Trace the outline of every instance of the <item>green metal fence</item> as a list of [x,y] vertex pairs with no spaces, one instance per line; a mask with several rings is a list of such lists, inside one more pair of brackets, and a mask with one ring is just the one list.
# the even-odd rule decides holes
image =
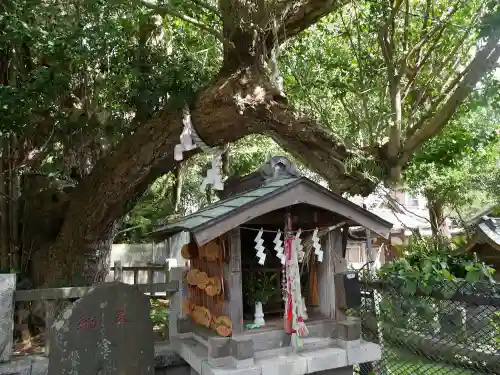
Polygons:
[[351,313],[362,318],[362,333],[365,340],[378,343],[382,349],[382,359],[374,363],[362,364],[358,370],[361,375],[375,374],[380,375],[455,375],[500,374],[500,286],[487,283],[466,283],[446,282],[429,289],[418,288],[415,294],[408,295],[398,278],[391,282],[385,282],[365,279],[362,283],[362,306]]

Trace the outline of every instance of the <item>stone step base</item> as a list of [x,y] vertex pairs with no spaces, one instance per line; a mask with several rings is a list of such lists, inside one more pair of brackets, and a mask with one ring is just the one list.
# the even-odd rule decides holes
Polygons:
[[[33,356],[14,357],[10,362],[4,363],[0,363],[0,375],[46,375],[48,371],[48,365],[49,361],[47,357],[42,356],[32,355]],[[185,362],[177,353],[173,348],[169,341],[163,341],[161,342],[155,342],[155,374],[158,375],[164,374],[166,368],[169,373],[175,368],[176,375],[190,375],[190,369]]]
[[[179,341],[179,352],[182,358],[186,360],[197,374],[203,375],[304,375],[328,370],[330,375],[352,374],[352,366],[359,363],[370,362],[380,359],[380,347],[374,344],[361,341],[356,346],[343,348],[338,346],[332,346],[313,349],[314,345],[327,345],[325,341],[316,339],[308,341],[309,348],[296,353],[288,350],[292,348],[281,348],[257,352],[252,360],[222,362],[216,363],[206,359],[207,351],[197,340],[186,338]],[[334,345],[331,340],[328,344]]]

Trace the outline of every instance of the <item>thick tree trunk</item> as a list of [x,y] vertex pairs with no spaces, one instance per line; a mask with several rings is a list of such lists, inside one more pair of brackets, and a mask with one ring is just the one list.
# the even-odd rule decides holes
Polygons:
[[[74,276],[84,272],[88,258],[94,258],[104,245],[111,244],[117,221],[130,210],[136,200],[157,177],[172,170],[177,165],[173,157],[173,150],[179,139],[185,114],[181,108],[170,107],[162,114],[142,125],[129,137],[123,141],[106,157],[99,161],[90,174],[83,179],[72,192],[62,225],[55,241],[46,251],[49,256],[43,285],[75,284]],[[286,146],[295,147],[294,151],[301,153],[310,166],[333,180],[345,172],[342,168],[332,168],[331,160],[337,160],[340,167],[342,160],[351,154],[341,144],[328,139],[328,132],[307,119],[303,119],[282,101],[269,78],[257,65],[236,68],[229,75],[227,65],[224,71],[209,88],[201,92],[191,106],[191,118],[196,131],[205,142],[211,146],[227,144],[249,134],[267,131]],[[355,182],[350,176],[346,181]]]
[[446,217],[444,211],[444,206],[442,202],[434,198],[429,198],[428,201],[428,207],[430,223],[433,236],[438,237],[442,237],[451,238],[448,226],[446,221]]
[[[343,3],[336,0],[321,1],[313,0],[287,4],[279,11],[285,16],[272,18],[274,13],[258,2],[253,7],[240,0],[222,0],[219,5],[224,20],[225,58],[220,72],[211,86],[200,92],[190,104],[192,123],[200,137],[210,146],[227,144],[252,133],[268,133],[304,160],[308,166],[327,177],[341,191],[358,184],[366,194],[368,185],[360,175],[347,177],[342,161],[353,154],[318,124],[302,116],[287,106],[276,65],[276,53],[279,43],[301,31]],[[176,106],[172,105],[156,116],[142,123],[132,135],[122,141],[110,154],[99,161],[90,173],[72,191],[57,238],[43,251],[48,255],[46,271],[39,282],[46,285],[76,284],[85,280],[75,280],[74,276],[84,273],[89,259],[103,258],[98,255],[111,244],[117,221],[130,210],[136,200],[156,178],[174,169],[177,165],[173,157],[173,150],[179,139],[185,114],[183,102]],[[280,33],[289,26],[291,31],[286,37]],[[196,149],[187,154],[200,151]]]
[[[330,187],[339,192],[368,195],[375,185],[362,173],[348,171],[344,165],[345,159],[356,159],[360,156],[348,148],[328,130],[313,120],[303,116],[288,105],[281,83],[276,61],[279,44],[292,37],[343,4],[345,0],[307,0],[278,2],[273,5],[267,1],[219,0],[219,8],[223,21],[224,60],[219,74],[210,86],[200,92],[189,104],[192,123],[199,136],[210,146],[219,146],[253,133],[268,133],[285,148],[296,155],[310,168],[323,175],[328,181]],[[183,110],[184,102],[176,106],[172,105],[148,120],[138,113],[138,118],[143,120],[133,134],[123,140],[110,154],[99,161],[90,173],[72,191],[62,224],[55,240],[46,250],[50,256],[42,284],[48,285],[75,284],[74,275],[82,273],[86,268],[87,259],[94,259],[111,243],[117,222],[132,206],[148,185],[161,175],[173,170],[177,165],[173,157],[173,150],[179,139],[183,122],[187,117]],[[371,150],[373,161],[389,173],[394,162],[387,158],[387,150],[382,147]],[[412,150],[404,149],[407,156]],[[195,149],[184,157],[200,150]],[[473,81],[474,76],[468,80],[467,84]]]

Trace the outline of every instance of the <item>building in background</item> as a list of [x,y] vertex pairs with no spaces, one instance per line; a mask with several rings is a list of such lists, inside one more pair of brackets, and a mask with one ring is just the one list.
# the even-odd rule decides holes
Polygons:
[[[422,236],[432,236],[431,226],[427,204],[427,200],[422,195],[414,195],[402,189],[390,190],[380,186],[375,192],[366,198],[355,197],[351,200],[361,206],[365,206],[368,210],[387,221],[393,224],[389,240],[383,239],[375,235],[371,235],[373,267],[377,269],[381,265],[398,257],[397,250],[391,245],[401,245],[407,242],[412,235],[418,233]],[[362,228],[351,228],[346,253],[346,257],[352,268],[359,269],[368,263],[367,249],[367,235]],[[451,220],[447,218],[447,225],[452,236],[463,232],[462,228],[456,226]]]
[[487,215],[483,216],[477,221],[474,234],[470,240],[463,249],[463,251],[470,252],[475,252],[481,261],[495,268],[496,272],[494,276],[495,279],[500,280],[500,217],[493,217]]

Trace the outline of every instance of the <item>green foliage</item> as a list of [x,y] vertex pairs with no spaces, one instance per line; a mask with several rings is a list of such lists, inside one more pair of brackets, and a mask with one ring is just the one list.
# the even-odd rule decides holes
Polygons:
[[263,272],[252,272],[245,274],[243,281],[243,292],[245,300],[251,307],[257,302],[261,302],[264,306],[272,298],[280,293],[280,291],[276,285],[276,274]]
[[[139,200],[133,210],[124,218],[119,233],[115,239],[115,243],[137,243],[150,241],[149,234],[155,226],[162,223],[165,219],[174,214],[185,215],[193,212],[209,203],[205,193],[200,192],[199,188],[206,173],[211,164],[211,156],[207,154],[199,154],[184,162],[181,172],[183,176],[181,199],[177,214],[174,212],[173,201],[174,178],[172,174],[161,177],[151,185]],[[255,135],[246,137],[231,145],[229,156],[229,176],[245,175],[255,171],[267,160],[269,155],[287,155],[276,143],[266,136]]]
[[408,167],[404,175],[407,186],[412,192],[424,195],[431,201],[436,201],[448,208],[459,209],[466,208],[472,204],[481,206],[493,202],[495,196],[493,187],[495,176],[498,176],[498,166],[499,146],[500,112],[487,104],[476,106],[453,121],[437,137],[430,139],[414,157]]
[[153,324],[153,326],[158,327],[158,326],[163,327],[168,326],[168,308],[165,304],[154,299],[151,299],[150,302],[151,307],[150,312],[150,318]]
[[469,282],[474,282],[487,280],[492,281],[491,275],[496,271],[494,269],[477,260],[475,254],[459,252],[451,247],[446,238],[412,238],[410,243],[402,249],[402,257],[383,265],[378,272],[378,276],[382,281],[395,282],[401,287],[401,293],[408,296],[413,296],[418,292],[428,294],[445,282],[448,287],[439,289],[444,293],[453,295],[457,289],[450,286],[462,280]]
[[[353,2],[314,25],[288,44],[281,58],[284,81],[288,95],[295,105],[330,127],[351,145],[360,147],[374,145],[387,137],[392,110],[387,90],[388,84],[387,66],[382,53],[379,38],[380,32],[390,14],[390,4],[381,2]],[[397,13],[394,25],[394,61],[398,64],[404,57],[409,58],[408,70],[420,64],[418,51],[406,57],[408,50],[416,50],[424,44],[427,56],[412,85],[415,90],[407,93],[403,98],[403,114],[402,124],[403,132],[415,124],[427,109],[427,103],[415,104],[420,90],[427,89],[430,96],[435,99],[442,93],[446,80],[457,72],[451,61],[466,62],[475,48],[480,28],[467,28],[477,15],[497,18],[494,9],[485,7],[479,0],[460,4],[457,11],[447,18],[452,5],[447,1],[428,2],[419,0],[410,2],[408,15],[402,7]],[[431,42],[422,38],[428,30],[441,24],[443,33],[431,35]],[[402,84],[406,85],[411,78],[404,72],[396,72],[402,75]],[[427,10],[434,16],[424,21]],[[458,46],[452,58],[448,58],[456,44]],[[484,18],[483,25],[491,25],[491,21]],[[435,74],[438,67],[443,67],[438,75]]]
[[446,238],[424,238],[414,240],[408,245],[401,249],[403,258],[392,261],[382,266],[378,273],[379,280],[382,284],[380,291],[382,298],[379,305],[382,320],[387,330],[393,327],[408,329],[418,332],[433,334],[442,327],[439,318],[454,310],[450,299],[458,292],[462,292],[476,285],[485,285],[479,281],[494,283],[492,276],[495,270],[478,261],[474,254],[458,252],[449,243]]
[[490,324],[496,332],[496,334],[492,336],[491,340],[491,344],[498,350],[500,350],[500,312],[497,311],[489,317],[489,322]]
[[1,134],[14,132],[27,149],[21,152],[35,152],[37,170],[46,173],[65,173],[67,168],[77,165],[87,174],[103,151],[111,148],[144,119],[157,112],[168,103],[191,98],[196,90],[207,84],[216,72],[221,60],[221,52],[213,37],[202,34],[200,30],[170,16],[160,17],[137,2],[105,1],[78,1],[70,3],[40,2],[13,0],[3,4],[8,10],[2,16],[3,31],[0,37],[0,50],[10,62],[11,74],[8,85],[0,85],[0,98]]

